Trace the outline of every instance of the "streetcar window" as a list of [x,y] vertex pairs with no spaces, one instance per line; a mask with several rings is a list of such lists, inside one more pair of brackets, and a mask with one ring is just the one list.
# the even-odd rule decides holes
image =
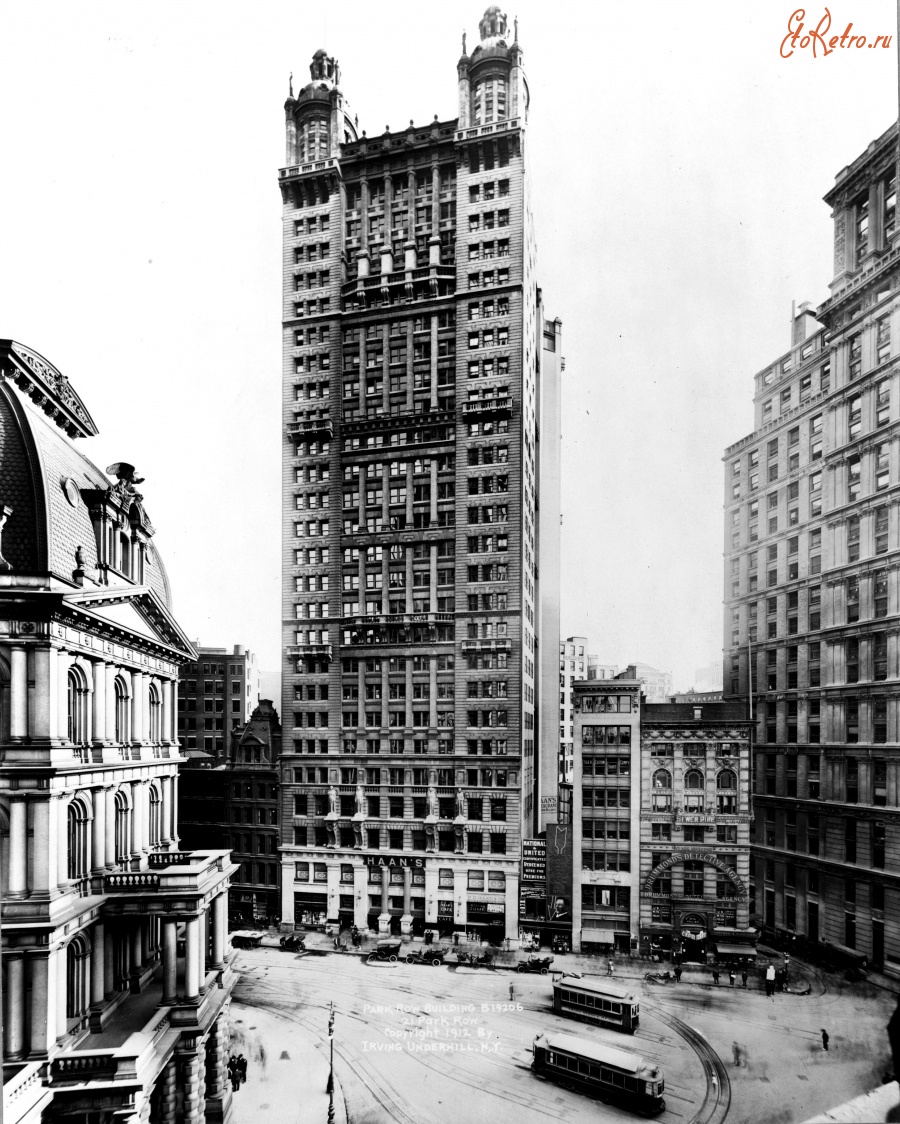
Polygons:
[[613,1075],[611,1070],[605,1067],[601,1067],[601,1080],[610,1085],[613,1081]]

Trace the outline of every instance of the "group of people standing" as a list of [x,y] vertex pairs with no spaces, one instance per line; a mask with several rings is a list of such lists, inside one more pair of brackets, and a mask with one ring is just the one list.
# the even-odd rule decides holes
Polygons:
[[227,1065],[227,1069],[233,1092],[237,1092],[242,1083],[246,1081],[247,1071],[247,1061],[243,1054],[241,1053],[236,1056],[230,1054]]

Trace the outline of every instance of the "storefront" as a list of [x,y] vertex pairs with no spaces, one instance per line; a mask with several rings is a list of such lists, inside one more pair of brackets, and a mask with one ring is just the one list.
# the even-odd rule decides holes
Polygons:
[[454,903],[452,898],[448,899],[441,899],[439,898],[437,902],[437,917],[436,928],[441,937],[451,937],[456,928],[454,921]]
[[469,939],[480,940],[499,945],[503,942],[505,934],[505,906],[501,903],[491,902],[469,898],[466,903],[467,915],[466,928],[470,935]]
[[327,919],[327,894],[324,890],[320,893],[308,891],[294,893],[294,923],[295,927],[317,928],[324,929]]
[[709,920],[707,915],[698,913],[686,913],[681,917],[680,940],[680,947],[674,947],[673,951],[680,954],[684,962],[706,963],[707,959],[709,928]]

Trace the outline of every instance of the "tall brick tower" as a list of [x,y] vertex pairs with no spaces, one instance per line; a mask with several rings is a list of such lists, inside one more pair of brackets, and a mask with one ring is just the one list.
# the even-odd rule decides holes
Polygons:
[[[285,102],[287,149],[279,179],[283,200],[283,715],[283,923],[356,925],[378,932],[419,933],[426,929],[517,939],[521,840],[535,830],[540,785],[535,746],[538,699],[538,497],[542,452],[539,431],[542,395],[556,393],[559,364],[544,358],[542,313],[525,160],[528,94],[518,42],[497,6],[481,19],[479,44],[457,61],[459,117],[368,137],[347,105],[337,60],[320,50],[312,57],[311,82]],[[558,459],[558,433],[543,446]]]

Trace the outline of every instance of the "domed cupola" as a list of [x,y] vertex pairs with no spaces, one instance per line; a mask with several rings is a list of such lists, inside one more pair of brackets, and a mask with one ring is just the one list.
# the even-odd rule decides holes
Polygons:
[[340,88],[340,69],[337,59],[329,55],[323,47],[314,53],[310,66],[310,81],[294,97],[292,81],[285,105],[286,127],[286,164],[293,165],[321,161],[340,156],[340,145],[357,140],[356,125],[348,103]]
[[518,28],[515,20],[512,43],[510,39],[507,17],[497,5],[491,5],[486,10],[479,24],[480,42],[469,57],[465,49],[465,34],[463,38],[463,54],[458,65],[459,89],[459,128],[476,127],[527,116],[528,92],[521,66],[522,54],[518,44]]

